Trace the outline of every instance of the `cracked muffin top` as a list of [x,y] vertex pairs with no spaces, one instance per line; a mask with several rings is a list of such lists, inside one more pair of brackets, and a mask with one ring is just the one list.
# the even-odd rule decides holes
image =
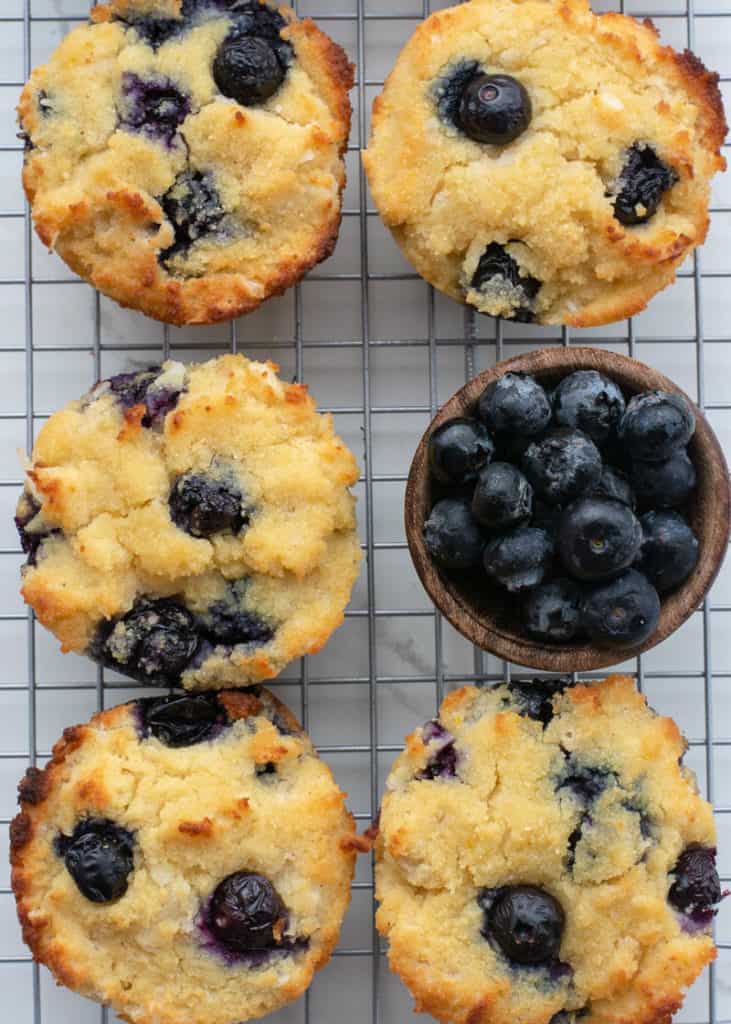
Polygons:
[[84,725],[67,729],[43,772],[31,767],[19,788],[21,810],[11,827],[12,882],[25,939],[37,961],[47,965],[60,983],[114,1008],[130,1024],[233,1024],[269,1013],[302,994],[333,951],[348,903],[358,840],[341,791],[291,713],[268,690],[150,698],[106,710]]
[[569,680],[517,681],[490,689],[464,688],[447,696],[437,719],[411,735],[388,777],[377,839],[377,926],[390,943],[390,963],[414,994],[418,1010],[455,1024],[605,1024],[666,1022],[683,1001],[684,991],[716,953],[709,928],[721,893],[715,866],[715,830],[712,808],[698,794],[692,773],[681,764],[686,744],[674,722],[651,711],[629,677],[614,676],[601,683],[572,686]]
[[353,455],[334,432],[331,415],[319,414],[304,385],[282,383],[274,366],[231,355],[188,367],[176,362],[113,377],[51,417],[38,434],[15,519],[27,559],[23,572],[22,596],[68,651],[84,653],[106,666],[146,684],[200,688],[244,685],[277,675],[291,659],[318,651],[341,622],[360,563],[360,547],[355,528],[355,501],[349,489],[359,475]]
[[706,237],[710,178],[726,165],[719,152],[727,130],[717,81],[692,54],[661,46],[651,23],[612,13],[594,16],[585,0],[475,0],[434,14],[416,29],[374,105],[371,142],[364,161],[379,212],[417,271],[438,289],[483,313],[514,320],[581,327],[604,324],[639,312],[656,292],[670,283],[681,260]]
[[279,294],[332,252],[338,235],[345,174],[343,158],[350,127],[353,70],[343,51],[309,20],[298,21],[290,10],[254,0],[112,0],[93,9],[90,23],[70,31],[47,63],[34,71],[19,100],[20,123],[26,139],[24,182],[39,237],[83,277],[116,301],[171,324],[210,323],[246,314],[271,295]]

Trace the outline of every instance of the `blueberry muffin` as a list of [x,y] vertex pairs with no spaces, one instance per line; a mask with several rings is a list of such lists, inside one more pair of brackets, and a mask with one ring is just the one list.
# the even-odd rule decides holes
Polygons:
[[21,811],[11,826],[12,883],[24,937],[36,960],[47,965],[61,984],[110,1006],[131,1024],[235,1024],[270,1012],[299,996],[331,956],[348,903],[358,841],[343,795],[294,717],[271,693],[259,688],[245,693],[225,692],[146,699],[108,709],[86,724],[66,729],[46,770],[29,769],[19,788]]
[[653,714],[628,677],[614,676],[601,683],[571,687],[569,681],[516,682],[490,689],[465,688],[448,695],[437,719],[410,736],[387,781],[377,841],[378,930],[390,940],[390,964],[414,994],[418,1010],[457,1024],[569,1024],[580,1019],[586,1024],[665,1023],[682,1002],[684,991],[716,953],[709,927],[721,892],[715,868],[715,832],[712,808],[698,795],[691,772],[681,764],[686,744],[673,721]]
[[293,658],[318,651],[341,621],[361,561],[351,486],[359,476],[354,457],[335,434],[331,416],[319,414],[304,385],[282,383],[273,366],[229,355],[196,366],[167,361],[162,367],[116,375],[51,417],[38,435],[15,519],[28,560],[23,570],[22,594],[41,622],[61,640],[64,650],[87,654],[99,662],[143,683],[201,688],[242,685],[275,676]]
[[719,151],[727,131],[716,77],[692,54],[661,46],[651,23],[612,13],[594,16],[585,0],[472,0],[457,7],[438,11],[416,29],[374,105],[371,143],[364,160],[379,213],[418,272],[440,290],[483,313],[514,320],[585,327],[618,320],[640,311],[654,294],[672,281],[678,264],[706,237],[710,178],[726,165]]
[[298,21],[291,10],[258,0],[112,0],[93,9],[90,22],[69,33],[47,63],[34,71],[20,98],[19,116],[26,143],[24,182],[40,240],[59,254],[74,271],[120,303],[172,324],[209,323],[239,316],[286,289],[333,250],[338,234],[345,177],[343,158],[350,127],[353,69],[343,51],[309,20]]

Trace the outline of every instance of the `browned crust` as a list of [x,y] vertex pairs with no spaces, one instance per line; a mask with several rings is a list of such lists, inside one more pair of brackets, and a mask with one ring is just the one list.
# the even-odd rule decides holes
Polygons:
[[[151,245],[143,258],[124,280],[103,264],[100,255],[88,260],[83,245],[78,248],[65,230],[55,231],[37,217],[33,218],[37,233],[46,246],[54,247],[73,271],[124,307],[138,309],[155,319],[178,326],[211,324],[230,320],[254,311],[268,298],[281,296],[314,267],[331,256],[337,244],[342,216],[342,195],[345,185],[344,171],[336,201],[333,205],[332,219],[309,249],[295,259],[281,261],[277,273],[270,277],[262,294],[253,294],[242,274],[225,274],[182,280],[169,275],[158,265],[156,252]],[[106,200],[119,216],[140,221],[154,217],[160,220],[161,211],[150,208],[133,213],[126,198],[119,193],[107,193]],[[89,231],[84,237],[93,234],[96,210],[70,210],[66,226]],[[27,197],[32,200],[33,191],[26,188]]]
[[364,853],[370,853],[372,845],[366,838],[355,834],[343,836],[339,843],[340,849],[345,852]]
[[318,83],[334,117],[343,128],[340,149],[341,156],[346,152],[352,115],[352,105],[348,94],[355,84],[355,66],[350,60],[344,49],[320,29],[310,17],[298,22],[293,22],[285,33],[287,37],[316,51],[318,58],[316,67],[323,70],[318,77]]
[[212,820],[206,817],[200,821],[193,822],[187,821],[180,822],[178,825],[178,831],[182,834],[196,838],[201,837],[206,838],[212,835],[214,830]]
[[[47,939],[49,919],[35,912],[31,918],[32,908],[27,900],[30,890],[30,872],[25,863],[25,856],[34,837],[36,822],[43,818],[43,805],[63,773],[65,760],[83,744],[92,728],[114,728],[129,720],[129,710],[135,705],[134,701],[95,714],[88,723],[67,728],[53,749],[52,756],[44,769],[29,768],[18,786],[20,811],[10,824],[10,847],[11,885],[24,941],[36,962],[45,964],[60,983],[73,990],[84,989],[86,980],[68,959],[48,948]],[[283,703],[265,688],[257,688],[258,692],[220,691],[217,696],[227,709],[231,708],[233,717],[248,717],[270,707],[297,733],[304,735],[297,720]],[[343,807],[347,831],[338,840],[340,849],[350,857],[351,877],[354,871],[357,852],[366,852],[357,835],[353,816]],[[199,821],[182,821],[176,826],[180,835],[195,840],[204,840],[214,833],[214,824],[206,817]],[[339,928],[321,934],[322,949],[312,964],[310,977],[330,960],[338,939]],[[306,982],[287,995],[288,1001],[300,995],[310,982]],[[248,810],[248,800],[237,801],[236,816]],[[120,1013],[121,1020],[131,1019]]]
[[[467,1002],[470,997],[460,986],[458,979],[435,976],[434,965],[419,957],[418,950],[407,945],[402,936],[397,946],[392,944],[388,954],[390,966],[408,988],[415,1001],[415,1012],[429,1014],[444,1024],[492,1024],[495,1019],[495,1006],[501,984],[507,988],[508,982],[487,981],[483,990],[473,995],[474,1003]],[[671,961],[676,991],[659,993],[649,981],[641,990],[642,1000],[638,1010],[627,1012],[626,1007],[616,1007],[616,997],[626,994],[620,991],[609,997],[592,1002],[588,1019],[601,1024],[671,1024],[672,1017],[683,1005],[685,990],[705,965],[715,959],[717,954],[710,938],[695,966],[678,975]],[[632,678],[622,673],[614,673],[603,679],[601,686],[591,682],[579,684],[565,691],[565,699],[601,714],[605,706],[617,700],[617,692],[621,690],[621,701],[629,707],[647,707],[647,698],[638,691]],[[467,686],[448,694],[439,711],[466,712],[479,690],[473,686]],[[658,716],[668,743],[677,748],[683,745],[683,739],[676,724],[670,717]],[[376,920],[378,931],[385,939],[389,938],[391,925],[385,915],[378,913]],[[399,822],[390,822],[389,851],[397,849],[398,840],[395,834]],[[419,738],[413,733],[407,739],[407,749],[413,747],[412,753],[418,753]],[[383,847],[380,843],[376,855],[377,862],[383,858]],[[534,1020],[528,1012],[523,1019]]]
[[679,53],[668,46],[664,51],[671,56],[684,80],[688,91],[694,96],[703,114],[703,137],[709,149],[718,152],[719,160],[719,170],[723,170],[726,162],[719,154],[728,132],[728,126],[722,96],[719,85],[720,77],[717,73],[709,71],[701,60],[689,48]]
[[[10,849],[11,885],[16,901],[16,907],[24,941],[36,961],[46,963],[65,984],[74,986],[74,974],[65,962],[49,956],[44,947],[44,939],[47,923],[46,918],[31,919],[31,908],[25,900],[29,889],[29,881],[25,864],[25,853],[34,836],[36,820],[42,815],[42,807],[62,770],[67,757],[83,743],[88,730],[86,725],[77,725],[65,729],[62,738],[55,744],[51,758],[44,769],[29,768],[18,785],[18,798],[21,810],[10,824]],[[92,722],[100,722],[107,716],[111,717],[111,712],[103,712],[93,717]]]
[[[689,50],[679,52],[659,42],[657,30],[649,17],[641,20],[612,11],[593,15],[593,24],[605,42],[621,51],[626,59],[639,65],[650,61],[693,100],[699,112],[697,137],[706,153],[706,172],[709,179],[714,171],[724,171],[726,163],[721,151],[728,129],[717,74],[708,70],[700,59]],[[651,244],[636,238],[628,242],[626,232],[611,222],[607,228],[610,238],[632,263],[654,268],[654,273],[641,279],[626,279],[606,294],[586,303],[574,312],[563,312],[560,322],[572,327],[595,327],[634,316],[646,308],[651,298],[674,281],[676,269],[689,253],[705,240],[709,224],[708,209],[698,202],[689,213],[694,222],[693,239],[681,234]],[[467,304],[463,292],[451,279],[448,271],[431,271],[408,236],[405,223],[388,212],[381,213],[405,256],[432,285],[462,304]],[[451,21],[459,7],[433,13],[416,31],[427,35],[426,24],[436,33],[448,33],[452,27]],[[391,116],[387,99],[390,75],[380,95],[374,99],[371,126],[371,145],[380,122]],[[558,15],[569,25],[588,11],[582,0],[562,0],[557,9]],[[376,171],[369,162],[370,149],[364,152],[366,171],[375,184]],[[682,175],[692,176],[693,168],[679,158],[678,167]]]
[[[83,744],[91,727],[107,727],[113,725],[119,718],[120,708],[112,708],[94,715],[88,724],[75,725],[65,728],[62,737],[54,746],[51,758],[43,770],[33,766],[28,768],[18,786],[18,800],[21,810],[11,824],[11,867],[21,867],[20,856],[32,837],[34,820],[38,816],[40,806],[46,801],[67,758]],[[120,705],[124,709],[130,705]]]
[[361,837],[362,842],[365,848],[364,852],[370,852],[375,846],[380,834],[380,809],[371,825],[364,831]]
[[304,732],[300,722],[287,706],[270,691],[263,687],[258,686],[251,689],[243,690],[227,690],[218,692],[218,700],[226,710],[231,720],[245,719],[258,716],[268,710],[281,721],[294,736],[302,736]]
[[241,692],[233,691],[223,691],[218,694],[218,700],[226,710],[230,719],[235,720],[245,719],[258,715],[262,708],[262,703],[258,694],[252,691],[246,690]]
[[[107,268],[104,253],[94,252],[89,256],[84,241],[93,235],[97,208],[88,202],[70,208],[62,223],[49,223],[34,214],[35,231],[46,247],[56,250],[73,271],[126,308],[137,309],[162,322],[178,326],[211,324],[234,319],[254,311],[269,298],[280,296],[333,253],[338,240],[342,216],[342,197],[347,178],[343,163],[337,197],[333,204],[330,219],[309,247],[293,259],[283,260],[260,292],[253,293],[244,274],[229,273],[182,280],[167,273],[158,262],[159,239],[151,239],[146,252],[140,251],[135,265],[121,278],[116,266]],[[293,10],[283,6],[278,9],[289,24],[282,34],[310,53],[313,63],[309,70],[339,127],[338,148],[341,160],[347,149],[352,113],[349,91],[354,85],[355,69],[344,50],[310,19],[297,20]],[[111,216],[119,216],[133,224],[151,223],[165,225],[160,204],[137,193],[119,190],[104,196]],[[23,187],[31,205],[38,189],[38,172],[30,158],[23,166]],[[28,83],[22,93],[18,109],[20,125],[24,128],[28,115],[32,113],[32,91]],[[91,20],[97,23],[111,20],[119,4],[94,7]]]

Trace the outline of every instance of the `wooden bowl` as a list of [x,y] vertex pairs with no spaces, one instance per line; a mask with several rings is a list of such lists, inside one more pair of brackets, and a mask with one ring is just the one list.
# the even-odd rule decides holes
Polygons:
[[[428,428],[414,456],[406,488],[405,509],[406,534],[413,562],[427,592],[448,621],[472,643],[513,663],[551,672],[582,672],[603,668],[637,655],[655,646],[680,627],[702,602],[722,564],[728,543],[730,502],[728,469],[719,442],[702,413],[674,383],[651,367],[627,357],[594,348],[552,347],[505,360],[471,380],[442,407]],[[515,608],[516,598],[481,576],[477,585],[444,574],[431,559],[423,541],[423,526],[439,493],[433,486],[428,469],[427,447],[430,434],[445,421],[457,416],[473,415],[478,399],[487,385],[508,372],[527,372],[549,387],[555,385],[561,378],[578,369],[596,369],[616,381],[628,397],[640,391],[659,389],[680,394],[688,400],[696,416],[696,430],[688,449],[697,473],[697,486],[688,515],[699,541],[700,553],[697,567],[684,584],[664,597],[658,626],[652,636],[642,644],[629,648],[600,648],[589,644],[561,645],[544,644],[518,632],[516,616],[505,609]]]

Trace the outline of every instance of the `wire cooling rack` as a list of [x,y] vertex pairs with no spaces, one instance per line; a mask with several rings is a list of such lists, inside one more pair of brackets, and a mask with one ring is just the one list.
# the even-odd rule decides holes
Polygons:
[[[639,318],[596,331],[551,330],[475,317],[430,290],[403,261],[372,207],[357,153],[367,134],[371,102],[403,43],[421,18],[445,3],[422,0],[299,0],[299,14],[314,16],[346,48],[359,67],[342,236],[335,255],[294,290],[244,320],[213,328],[167,329],[102,298],[45,252],[34,237],[20,186],[22,153],[13,117],[18,91],[30,68],[45,59],[65,33],[88,15],[88,0],[0,0],[0,628],[0,987],[5,1008],[0,1018],[18,1024],[114,1024],[115,1015],[54,986],[48,972],[32,964],[19,936],[5,855],[17,781],[29,764],[43,764],[63,727],[133,695],[134,686],[74,656],[60,656],[56,642],[27,615],[18,595],[19,550],[11,519],[21,481],[16,449],[30,450],[36,431],[51,412],[102,376],[170,356],[195,360],[233,349],[278,360],[284,375],[307,381],[322,407],[334,411],[341,434],[360,456],[363,474],[357,489],[365,564],[345,625],[318,656],[299,662],[275,687],[301,717],[344,788],[363,828],[377,807],[384,776],[406,732],[433,714],[444,693],[465,681],[503,679],[513,668],[473,649],[434,613],[412,570],[402,531],[402,498],[410,457],[433,412],[463,381],[506,355],[545,344],[589,343],[634,355],[668,373],[702,405],[726,447],[731,451],[731,182],[726,175],[714,186],[712,231],[702,252]],[[622,668],[634,674],[656,708],[677,718],[690,740],[689,760],[703,790],[716,804],[721,875],[731,882],[731,566],[727,567],[702,608],[664,645]],[[373,928],[371,866],[362,857],[339,949],[304,999],[269,1019],[277,1024],[404,1024],[412,1018],[408,994],[389,972]],[[720,72],[728,100],[731,80],[731,8],[725,0],[662,0],[650,11],[639,0],[622,0],[617,9],[654,19],[665,40],[680,48],[688,46]],[[731,1024],[731,906],[727,902],[716,920],[719,960],[692,989],[678,1020],[684,1024]]]

